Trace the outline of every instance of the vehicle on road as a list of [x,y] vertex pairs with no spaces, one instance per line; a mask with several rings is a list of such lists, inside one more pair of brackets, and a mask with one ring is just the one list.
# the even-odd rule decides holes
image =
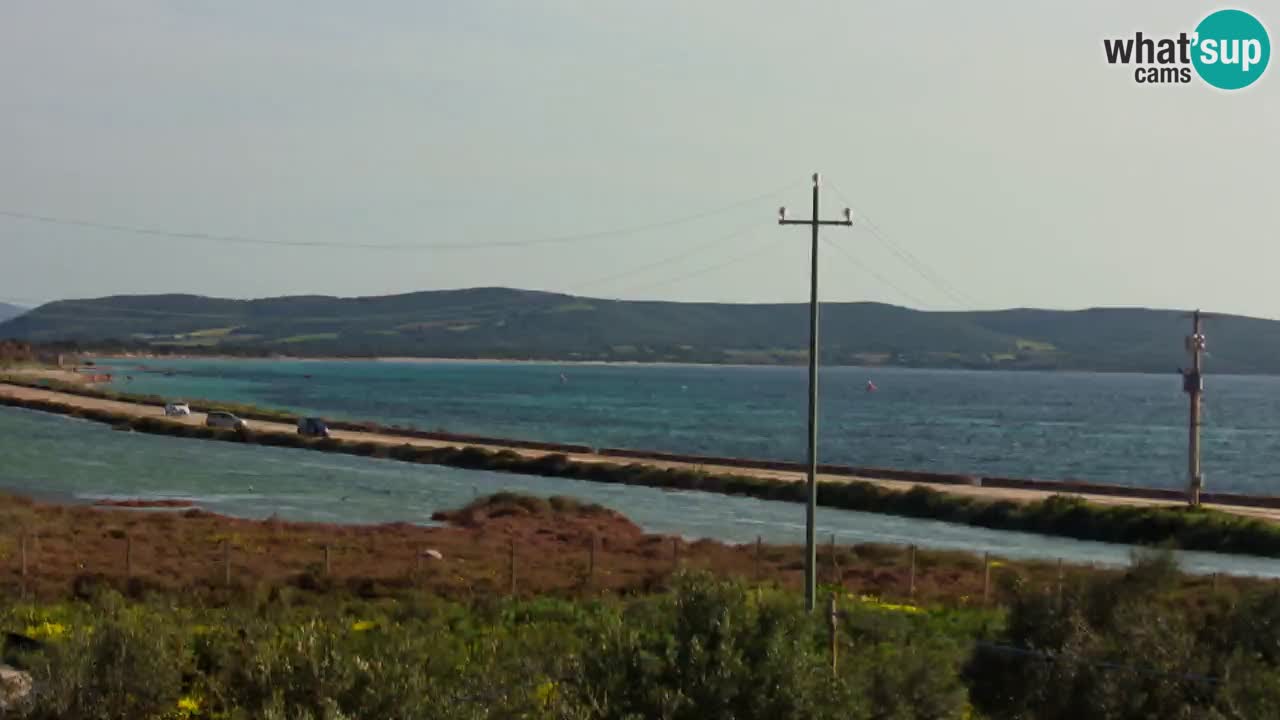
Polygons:
[[297,434],[312,437],[322,437],[326,438],[330,436],[329,430],[326,424],[321,418],[313,417],[305,417],[298,420]]
[[236,430],[244,430],[249,427],[246,421],[229,412],[218,411],[208,412],[206,419],[206,425],[210,427],[235,429]]
[[167,403],[164,409],[166,416],[174,417],[187,416],[191,415],[191,411],[188,404],[179,402],[175,402],[171,403]]

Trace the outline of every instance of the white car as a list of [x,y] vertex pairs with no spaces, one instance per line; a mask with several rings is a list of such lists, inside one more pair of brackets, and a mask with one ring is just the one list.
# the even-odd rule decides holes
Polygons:
[[170,417],[187,416],[191,415],[191,411],[188,404],[184,403],[168,403],[165,407],[165,415]]

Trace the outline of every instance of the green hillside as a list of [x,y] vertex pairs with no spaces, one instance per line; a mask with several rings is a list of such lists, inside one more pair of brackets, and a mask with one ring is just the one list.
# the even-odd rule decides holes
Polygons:
[[26,312],[26,308],[2,302],[0,302],[0,322],[2,322]]
[[[805,304],[729,304],[607,300],[501,288],[477,288],[361,298],[301,296],[244,301],[184,295],[119,296],[49,303],[0,325],[0,336],[37,342],[72,342],[99,349],[111,347],[161,352],[365,356],[483,357],[576,360],[803,363],[809,326]],[[1063,311],[1023,309],[983,312],[928,312],[875,303],[832,303],[823,305],[822,356],[827,363],[986,368],[1040,368],[1170,372],[1184,363],[1182,339],[1190,324],[1179,311],[1118,308]],[[1280,373],[1280,322],[1226,315],[1210,321],[1211,368],[1216,372]]]

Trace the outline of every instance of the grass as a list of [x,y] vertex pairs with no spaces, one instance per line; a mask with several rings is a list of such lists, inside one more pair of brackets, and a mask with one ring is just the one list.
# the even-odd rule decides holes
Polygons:
[[338,337],[338,333],[330,332],[324,333],[317,333],[296,335],[283,338],[275,341],[276,343],[285,344],[301,343],[319,341],[336,340]]
[[212,328],[190,332],[185,334],[188,337],[205,337],[220,338],[230,334],[236,330],[239,326],[228,326],[230,327]]
[[[1165,544],[1183,549],[1280,557],[1280,525],[1210,509],[1168,506],[1099,505],[1074,496],[1055,495],[1041,501],[1022,503],[953,495],[919,485],[905,492],[864,481],[821,482],[818,494],[819,504],[827,507],[957,523],[999,530],[1012,530],[1124,544]],[[222,430],[185,424],[158,417],[141,417],[41,400],[25,400],[3,397],[0,403],[68,415],[154,434],[307,449],[472,469],[578,479],[597,482],[722,493],[775,501],[804,502],[804,485],[788,480],[647,464],[582,461],[557,453],[535,455],[471,446],[430,447],[335,439],[310,439],[291,433]]]
[[1053,352],[1057,349],[1052,343],[1020,338],[1016,340],[1016,348],[1021,351],[1042,352]]

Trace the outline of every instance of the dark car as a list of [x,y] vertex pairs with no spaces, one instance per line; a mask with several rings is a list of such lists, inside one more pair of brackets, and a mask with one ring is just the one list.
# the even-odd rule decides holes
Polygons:
[[322,419],[314,417],[307,417],[299,420],[297,430],[298,434],[311,437],[329,437],[329,429]]

